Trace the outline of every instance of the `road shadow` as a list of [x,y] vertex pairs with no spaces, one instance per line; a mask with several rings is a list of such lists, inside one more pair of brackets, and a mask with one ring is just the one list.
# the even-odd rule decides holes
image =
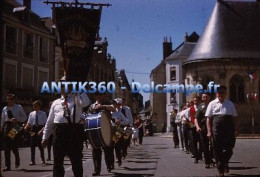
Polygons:
[[224,175],[227,177],[259,177],[260,175],[254,175],[250,174],[252,175],[247,175],[235,174],[232,174],[228,175]]
[[145,177],[152,176],[154,175],[144,174],[128,174],[118,173],[114,173],[113,177]]
[[142,171],[151,170],[155,170],[155,168],[134,168],[124,167],[124,169],[126,169],[128,171]]
[[26,172],[33,172],[37,173],[42,172],[52,172],[53,170],[52,169],[48,170],[42,170],[44,169],[40,170],[35,170],[37,169],[33,170],[25,169],[21,169],[21,171]]
[[[257,167],[229,167],[230,170],[245,170],[259,168]],[[260,176],[260,175],[259,174],[259,176]]]

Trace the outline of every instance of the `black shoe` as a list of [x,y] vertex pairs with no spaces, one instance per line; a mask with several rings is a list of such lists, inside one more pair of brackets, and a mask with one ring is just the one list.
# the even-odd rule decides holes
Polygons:
[[122,161],[120,160],[118,160],[118,166],[120,167],[122,165]]
[[96,172],[92,173],[92,176],[99,176],[100,174],[100,172]]
[[205,167],[207,169],[211,168],[210,167],[210,164],[206,164]]
[[225,165],[224,170],[225,173],[229,173],[229,166],[227,165]]
[[195,158],[194,154],[193,156],[192,154],[191,158]]
[[5,167],[3,170],[3,172],[7,171],[11,171],[10,167]]
[[110,174],[111,171],[111,168],[107,168],[107,170]]
[[194,159],[194,164],[197,164],[198,162],[198,160],[196,159]]
[[20,162],[16,162],[15,164],[15,168],[18,168],[20,166]]

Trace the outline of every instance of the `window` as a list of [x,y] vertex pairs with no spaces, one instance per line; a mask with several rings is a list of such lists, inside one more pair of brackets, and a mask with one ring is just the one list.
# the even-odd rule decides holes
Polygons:
[[172,81],[176,80],[176,67],[170,67],[170,81]]
[[16,88],[16,76],[17,74],[16,69],[16,65],[11,64],[7,63],[5,63],[4,66],[4,82],[6,87],[9,88]]
[[38,74],[38,93],[40,93],[42,86],[43,82],[47,82],[48,80],[48,72],[43,71],[39,71]]
[[31,58],[33,58],[33,35],[28,33],[25,33],[24,40],[24,57]]
[[42,38],[40,38],[39,53],[40,61],[43,62],[47,62],[48,60],[48,39],[40,37]]
[[16,50],[17,36],[17,29],[13,27],[9,26],[6,26],[6,32],[5,36],[6,34],[5,43],[5,51],[9,53],[16,54]]
[[237,74],[233,76],[230,80],[230,100],[235,103],[238,103],[245,102],[245,98],[244,89],[245,87],[243,79],[240,75]]
[[21,77],[22,75],[21,80],[22,80],[21,83],[22,89],[28,90],[32,91],[34,87],[34,66],[29,64],[22,63],[22,68]]

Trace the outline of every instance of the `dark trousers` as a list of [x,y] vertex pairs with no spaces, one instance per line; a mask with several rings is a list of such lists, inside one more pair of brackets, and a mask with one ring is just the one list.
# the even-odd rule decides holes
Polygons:
[[139,137],[139,144],[141,145],[143,141],[144,131],[143,132],[143,127],[139,128],[138,139]]
[[198,160],[199,159],[198,144],[199,137],[196,131],[196,130],[195,126],[194,128],[189,128],[189,142],[192,154],[194,155],[195,160]]
[[121,162],[122,156],[122,149],[123,139],[120,139],[116,144],[115,142],[115,146],[113,147],[115,147],[116,157],[119,162]]
[[53,135],[50,135],[49,139],[48,140],[47,147],[48,155],[48,159],[51,160],[51,149],[53,141]]
[[212,162],[212,157],[210,152],[209,141],[209,137],[208,139],[206,129],[204,133],[203,130],[200,134],[200,141],[202,146],[202,150],[204,155],[204,160],[205,164],[211,164]]
[[39,149],[41,158],[43,162],[45,162],[44,151],[44,149],[41,144],[42,136],[34,135],[35,136],[31,136],[31,162],[34,163],[35,163],[35,148],[38,147]]
[[123,139],[122,142],[123,140],[122,145],[122,156],[125,157],[127,156],[127,150],[130,145],[131,141],[131,136],[127,139]]
[[10,168],[11,166],[11,149],[15,157],[15,165],[19,165],[20,163],[19,150],[18,152],[17,139],[19,137],[14,138],[13,140],[8,137],[5,137],[4,149],[5,159],[5,164],[7,168]]
[[114,167],[114,147],[112,144],[111,146],[102,148],[102,149],[100,148],[92,148],[92,155],[94,166],[94,170],[96,173],[100,173],[101,169],[102,152],[102,150],[103,148],[104,152],[105,161],[108,169],[109,167],[110,169]]
[[177,128],[177,124],[173,123],[172,122],[173,134],[173,140],[174,146],[175,148],[179,146],[179,141]]
[[83,145],[84,125],[76,124],[55,124],[54,128],[53,139],[53,152],[54,156],[53,175],[55,177],[64,177],[64,173],[65,173],[63,165],[64,160],[64,156],[67,155],[70,159],[72,165],[72,169],[74,174],[74,177],[83,177],[83,172],[82,161],[83,153],[82,155]]
[[214,148],[215,160],[216,158],[217,165],[219,172],[223,172],[226,165],[228,165],[229,161],[232,156],[235,143],[234,128],[232,120],[232,116],[213,116],[212,121],[213,144]]

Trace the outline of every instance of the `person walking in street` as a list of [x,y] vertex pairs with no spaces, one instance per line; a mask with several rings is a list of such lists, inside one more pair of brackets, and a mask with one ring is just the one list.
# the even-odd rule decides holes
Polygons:
[[201,97],[197,96],[191,101],[190,102],[190,106],[187,111],[189,121],[187,123],[188,130],[188,134],[189,144],[191,149],[192,155],[191,157],[194,158],[194,163],[198,163],[198,160],[201,159],[201,154],[198,149],[198,145],[197,145],[199,140],[199,136],[197,132],[196,133],[195,120],[195,115],[197,110],[200,103],[200,98]]
[[202,149],[204,156],[205,168],[210,168],[210,166],[213,162],[209,146],[210,142],[207,136],[207,130],[205,112],[206,114],[207,107],[210,101],[210,95],[207,93],[203,93],[201,97],[201,99],[203,103],[200,104],[197,111],[196,112],[195,117],[195,121],[196,131],[199,133],[201,145],[202,145]]
[[[132,126],[133,128],[133,119],[131,110],[126,104],[126,99],[124,98],[123,97],[122,102],[121,108],[120,110],[122,113],[126,118],[129,122],[129,124],[124,128],[128,128],[129,126],[130,130]],[[127,139],[123,139],[122,148],[122,153],[123,159],[125,159],[127,155],[127,150],[130,145],[131,141],[131,137],[133,136],[129,136],[129,138]]]
[[11,132],[13,127],[18,132],[22,130],[22,124],[27,120],[26,115],[21,105],[15,104],[16,96],[13,94],[8,94],[7,97],[7,106],[4,107],[2,111],[1,120],[1,128],[3,132],[4,138],[4,147],[5,163],[5,167],[3,171],[10,171],[11,169],[11,159],[10,155],[12,149],[13,152],[15,157],[15,168],[18,168],[20,165],[20,160],[18,148],[17,141],[19,137],[19,133],[17,134],[11,134],[15,136],[10,136],[10,130]]
[[[96,176],[100,175],[101,169],[102,151],[102,149],[104,150],[104,154],[105,162],[107,167],[107,171],[110,172],[114,169],[114,145],[112,142],[111,146],[103,147],[103,148],[98,148],[92,147],[92,156],[94,167],[94,171],[92,174],[92,176]],[[96,102],[89,107],[89,112],[92,113],[96,113],[100,111],[109,111],[109,114],[111,114],[111,111],[115,109],[115,107],[111,105],[103,105],[104,95],[99,94],[101,95],[97,95],[96,100]]]
[[[61,89],[61,98],[57,99],[52,103],[49,114],[48,119],[44,128],[42,142],[43,147],[46,147],[50,135],[53,131],[53,150],[54,158],[53,173],[53,177],[63,177],[65,173],[64,166],[63,167],[65,154],[69,156],[72,166],[72,170],[75,177],[83,177],[82,157],[84,129],[84,124],[80,117],[81,117],[82,113],[82,108],[87,106],[90,102],[88,96],[84,93],[70,93],[71,87],[68,88],[69,92],[66,94],[63,86]],[[66,80],[64,77],[60,80]]]
[[179,141],[177,127],[177,123],[176,125],[175,121],[177,114],[177,109],[172,108],[174,109],[173,110],[170,114],[170,122],[172,126],[173,136],[173,138],[174,148],[178,148],[179,146]]
[[[118,126],[122,128],[127,125],[129,124],[129,122],[127,118],[123,115],[121,111],[119,111],[122,103],[122,100],[118,98],[117,98],[113,100],[113,105],[115,108],[112,112],[112,118],[113,126]],[[122,162],[123,152],[122,145],[124,142],[123,138],[122,136],[116,144],[115,142],[115,149],[116,155],[118,166],[121,166]]]
[[[52,145],[53,137],[53,134],[51,134],[48,139],[47,148],[47,152],[48,156],[46,160],[49,161],[51,161],[51,153],[52,155],[51,151],[52,147],[51,149]],[[50,109],[53,102],[52,100],[50,103],[49,101],[49,109]],[[49,116],[49,111],[48,114]]]
[[47,120],[47,117],[45,112],[41,110],[40,109],[42,105],[42,101],[41,100],[37,100],[32,103],[34,111],[31,112],[29,116],[28,121],[25,127],[24,128],[25,130],[30,132],[31,138],[31,160],[30,165],[35,165],[35,147],[38,147],[40,151],[41,160],[42,160],[41,164],[45,164],[44,149],[41,144],[42,136],[44,127]]
[[224,173],[229,173],[229,168],[228,164],[231,157],[233,153],[233,149],[235,145],[236,136],[238,135],[238,126],[237,113],[234,104],[226,98],[227,96],[227,90],[226,86],[221,86],[217,88],[216,99],[210,102],[207,108],[205,116],[207,117],[207,135],[209,138],[213,137],[213,142],[215,157],[219,174],[219,176],[224,176]]

